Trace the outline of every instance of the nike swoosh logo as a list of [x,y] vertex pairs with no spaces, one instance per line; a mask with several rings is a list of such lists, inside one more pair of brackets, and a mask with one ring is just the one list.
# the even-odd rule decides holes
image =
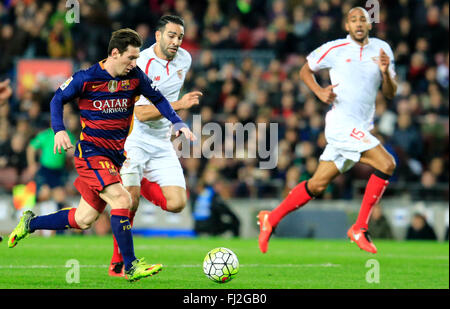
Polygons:
[[264,215],[262,230],[265,231],[267,230],[266,223],[268,219],[268,214]]
[[124,223],[128,221],[128,219],[124,220],[120,220],[120,223]]
[[361,235],[359,232],[358,234],[354,234],[355,241],[356,240],[360,240],[358,239],[362,236]]
[[92,85],[91,88],[94,89],[98,88],[99,87],[103,85]]

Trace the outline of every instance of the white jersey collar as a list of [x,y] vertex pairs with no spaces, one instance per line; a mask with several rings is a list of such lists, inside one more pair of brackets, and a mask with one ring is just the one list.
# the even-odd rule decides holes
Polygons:
[[348,34],[346,38],[350,43],[358,47],[359,48],[363,47],[364,48],[368,47],[370,45],[371,41],[372,41],[370,37],[368,37],[368,42],[367,44],[362,46],[355,41],[351,38],[350,34]]

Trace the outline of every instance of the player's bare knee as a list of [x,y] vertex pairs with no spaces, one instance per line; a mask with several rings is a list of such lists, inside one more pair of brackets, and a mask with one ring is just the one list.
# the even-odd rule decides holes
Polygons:
[[179,213],[185,208],[185,204],[167,204],[167,210],[170,212],[175,213]]
[[393,174],[396,168],[396,163],[394,158],[391,158],[391,160],[389,160],[389,165],[388,167],[389,173],[387,174],[391,175]]
[[314,180],[315,179],[311,179],[307,182],[308,190],[315,196],[317,196],[323,193],[326,189],[328,185],[329,184],[323,183],[325,182]]
[[384,162],[381,170],[380,171],[388,175],[392,175],[394,172],[396,167],[396,163],[393,157],[390,156],[388,159],[384,160]]
[[116,195],[112,198],[111,207],[111,208],[116,209],[127,209],[131,210],[133,205],[131,195],[125,190],[120,193]]
[[77,224],[80,229],[84,230],[89,229],[96,219],[96,216],[95,218],[91,216],[82,216],[80,217],[76,217],[75,219]]
[[167,209],[168,211],[173,213],[177,213],[181,212],[185,208],[187,200],[186,201],[186,197],[179,196],[179,197],[167,200]]
[[120,196],[118,200],[118,204],[121,205],[117,208],[129,209],[132,209],[132,205],[133,205],[131,196],[128,194],[124,194]]

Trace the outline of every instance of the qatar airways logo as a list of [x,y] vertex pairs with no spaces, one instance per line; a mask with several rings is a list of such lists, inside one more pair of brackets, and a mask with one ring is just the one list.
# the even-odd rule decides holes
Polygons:
[[103,113],[123,113],[128,111],[128,103],[130,99],[126,98],[121,99],[99,100],[97,100],[93,101],[93,107]]

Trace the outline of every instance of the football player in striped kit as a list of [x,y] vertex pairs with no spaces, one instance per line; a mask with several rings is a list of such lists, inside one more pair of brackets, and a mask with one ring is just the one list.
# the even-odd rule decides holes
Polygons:
[[78,98],[82,130],[75,148],[75,167],[79,176],[74,184],[82,196],[77,208],[66,209],[44,216],[36,216],[30,211],[25,211],[16,227],[10,235],[8,243],[10,248],[15,247],[20,240],[37,230],[60,230],[69,228],[88,229],[96,219],[108,203],[111,207],[111,227],[123,257],[126,278],[129,282],[153,275],[163,269],[161,264],[149,264],[143,259],[135,258],[129,215],[132,204],[130,195],[123,185],[119,172],[125,159],[124,150],[125,141],[131,129],[135,102],[140,95],[144,95],[152,101],[161,114],[174,124],[177,134],[183,133],[189,140],[195,140],[194,136],[187,126],[176,113],[169,102],[155,87],[150,79],[136,64],[142,44],[142,39],[136,31],[129,29],[121,29],[113,32],[108,48],[108,57],[85,70],[78,71],[58,88],[50,104],[52,128],[55,132],[54,145],[54,152],[73,148],[63,122],[63,104]]
[[[183,171],[171,141],[172,123],[163,117],[150,98],[142,96],[136,103],[133,130],[126,140],[125,147],[127,158],[121,171],[124,186],[130,192],[132,199],[132,208],[130,212],[130,221],[133,225],[133,220],[139,205],[139,200],[141,195],[165,211],[176,213],[182,211],[186,204],[186,186]],[[137,64],[152,81],[155,86],[171,103],[174,110],[187,109],[199,103],[200,92],[194,91],[184,95],[182,99],[178,99],[185,77],[191,66],[192,58],[188,51],[180,47],[184,36],[184,22],[181,17],[173,15],[165,15],[160,18],[156,27],[156,43],[141,52]],[[123,276],[123,259],[120,253],[119,246],[114,238],[114,248],[109,269],[109,276]]]

